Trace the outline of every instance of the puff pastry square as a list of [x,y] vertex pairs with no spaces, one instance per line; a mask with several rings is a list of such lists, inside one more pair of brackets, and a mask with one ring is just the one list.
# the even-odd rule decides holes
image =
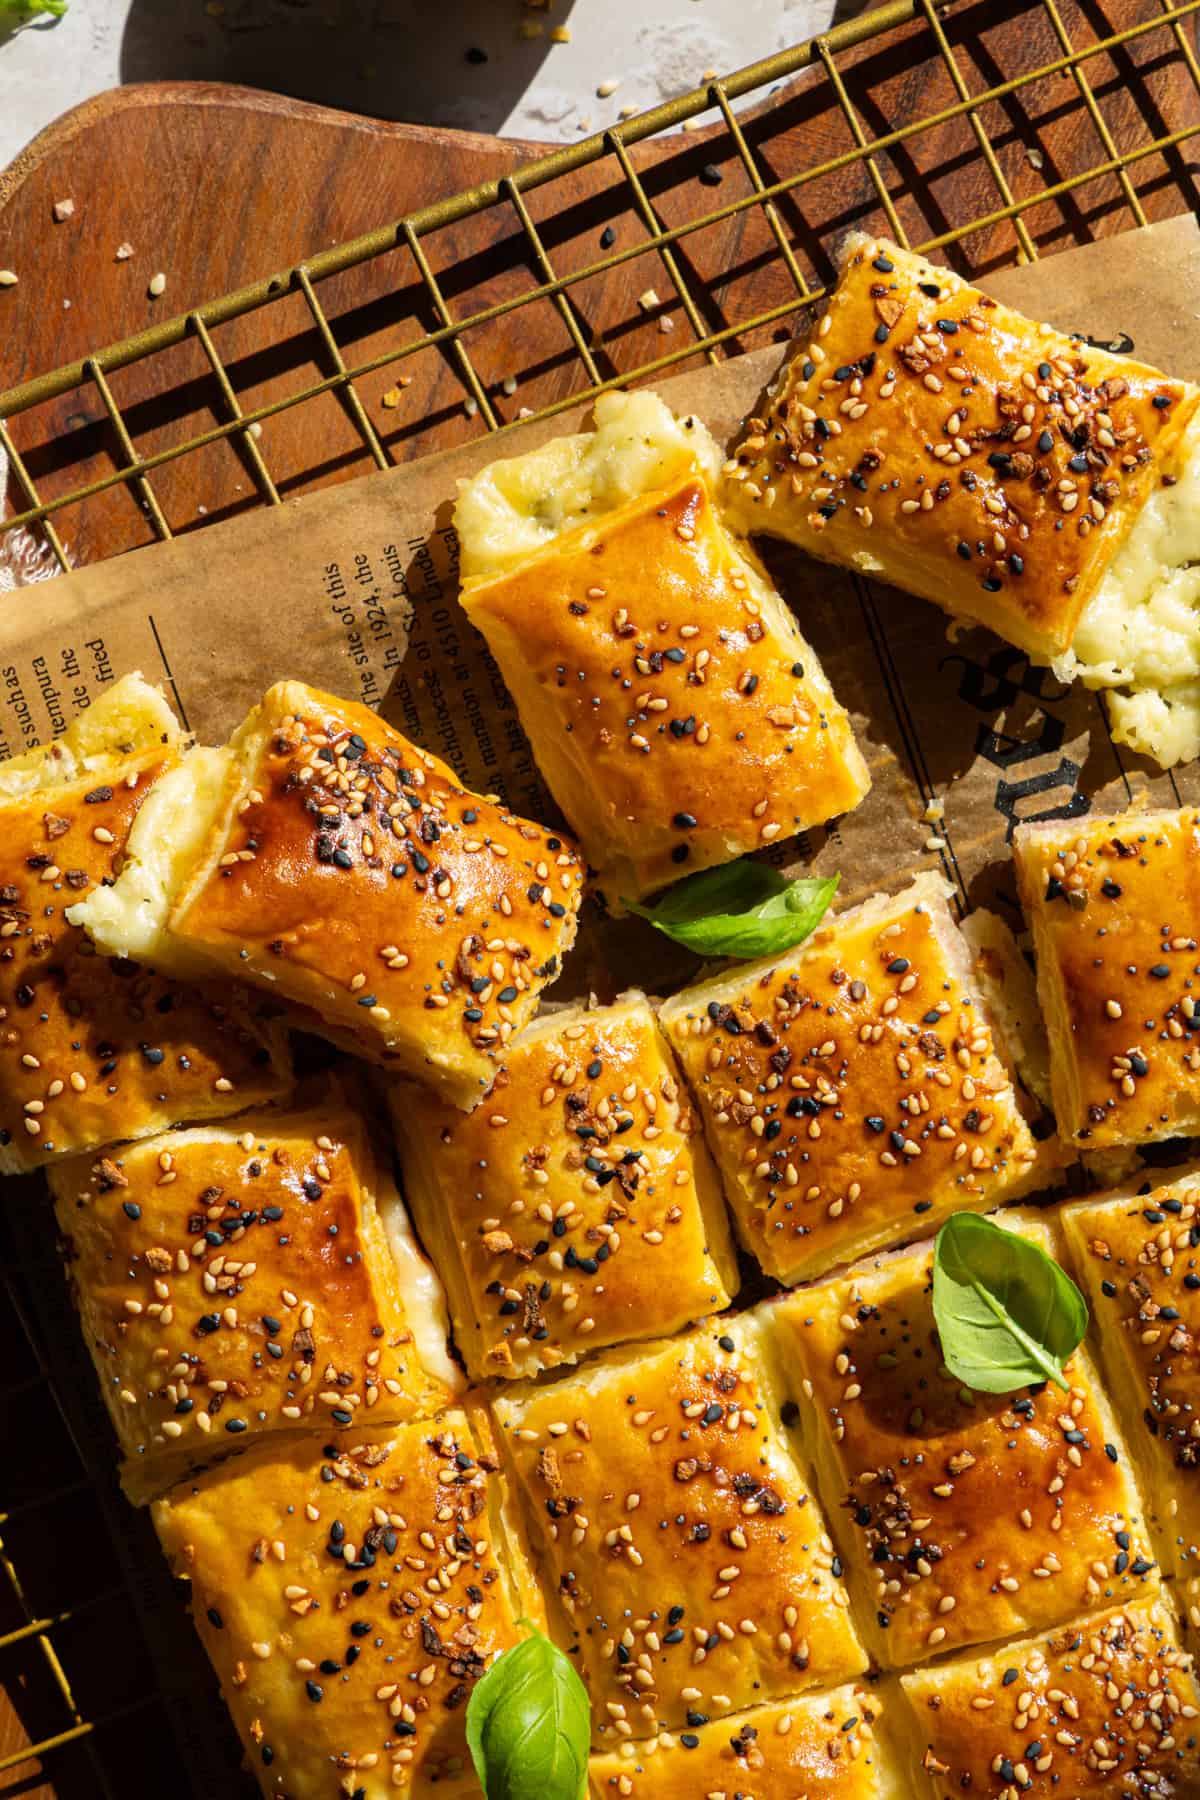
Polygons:
[[1037,1149],[1002,1061],[966,947],[934,877],[922,877],[897,897],[880,896],[828,919],[802,946],[777,961],[745,965],[680,993],[664,1005],[660,1018],[699,1105],[741,1238],[769,1272],[788,1284],[938,1224],[955,1209],[986,1210],[1025,1193],[1040,1180]]
[[1032,824],[1018,828],[1013,845],[1020,896],[1034,936],[1040,1003],[1048,1024],[1053,1102],[1061,1136],[1084,1148],[1143,1143],[1197,1132],[1200,1124],[1200,947],[1192,934],[1200,908],[1200,834],[1194,809]]
[[52,745],[0,764],[0,1173],[18,1173],[110,1142],[154,1133],[176,1120],[218,1118],[283,1094],[292,1080],[285,1033],[250,994],[224,983],[191,989],[125,960],[100,956],[66,917],[67,909],[113,879],[142,806],[179,763],[185,739],[160,693],[134,675],[105,690]]
[[866,766],[816,656],[758,561],[726,528],[715,496],[721,460],[713,440],[695,417],[677,420],[652,392],[601,396],[594,432],[553,441],[519,458],[491,465],[462,488],[456,518],[463,554],[463,606],[487,639],[516,701],[538,763],[612,900],[637,897],[679,877],[787,837],[855,807],[870,787]]
[[1154,489],[1177,474],[1187,426],[1197,411],[1199,389],[1025,318],[970,286],[952,271],[882,240],[854,237],[830,304],[808,345],[790,363],[763,419],[755,419],[729,468],[732,518],[739,528],[784,536],[815,555],[892,583],[992,629],[1045,662],[1069,650],[1079,618]]
[[472,1686],[499,1653],[521,1638],[518,1618],[540,1618],[539,1597],[519,1573],[521,1552],[505,1533],[503,1496],[484,1422],[455,1410],[432,1422],[266,1443],[176,1489],[153,1509],[159,1536],[176,1573],[191,1583],[193,1617],[258,1780],[268,1800],[392,1800],[396,1793],[479,1800],[465,1738],[465,1715]]
[[962,1793],[1004,1800],[1183,1800],[1200,1790],[1200,1735],[1197,1731],[1198,1690],[1189,1655],[1180,1648],[1173,1616],[1162,1603],[1143,1603],[1110,1610],[1042,1636],[998,1648],[979,1658],[947,1662],[902,1677],[903,1692],[913,1712],[913,1793],[939,1800],[961,1800]]
[[780,1394],[760,1352],[752,1319],[718,1321],[669,1342],[607,1353],[552,1383],[505,1391],[493,1404],[508,1458],[523,1493],[542,1590],[557,1597],[559,1634],[576,1650],[591,1696],[596,1748],[686,1727],[695,1712],[714,1717],[857,1675],[866,1667],[818,1501],[779,1424]]
[[382,1424],[440,1410],[460,1381],[446,1350],[447,1324],[437,1279],[413,1242],[391,1177],[377,1162],[362,1123],[336,1093],[305,1110],[252,1113],[229,1123],[176,1132],[53,1167],[50,1177],[69,1277],[125,1460],[124,1481],[131,1498],[146,1500],[192,1469],[267,1433],[347,1427],[359,1420]]
[[286,680],[272,687],[222,751],[195,752],[162,783],[129,840],[128,860],[115,886],[91,897],[75,914],[101,948],[113,954],[153,955],[164,968],[232,971],[310,1013],[308,1021],[356,1051],[437,1085],[456,1105],[473,1105],[495,1073],[497,1054],[535,1011],[541,990],[556,977],[574,937],[584,871],[570,841],[461,788],[447,765],[416,747],[362,706]]
[[1075,1270],[1086,1292],[1104,1371],[1130,1440],[1137,1449],[1144,1487],[1166,1569],[1191,1585],[1192,1625],[1200,1629],[1200,1607],[1195,1606],[1200,1576],[1200,1362],[1196,1342],[1200,1329],[1200,1171],[1192,1170],[1185,1177],[1135,1195],[1130,1192],[1080,1201],[1063,1209],[1062,1221]]
[[612,1007],[556,1010],[527,1029],[509,1051],[503,1080],[470,1115],[399,1089],[391,1097],[406,1193],[418,1230],[442,1271],[452,1306],[457,1344],[473,1375],[480,1380],[531,1376],[618,1341],[663,1335],[729,1304],[739,1281],[719,1182],[697,1120],[645,995],[631,992]]
[[[1111,1409],[1082,1350],[1069,1363],[1070,1396],[1053,1385],[1009,1396],[965,1391],[942,1367],[930,1296],[931,1244],[880,1258],[763,1307],[763,1317],[805,1416],[804,1439],[815,1454],[824,1501],[839,1528],[851,1591],[877,1660],[895,1668],[1008,1633],[1036,1629],[1154,1588],[1159,1578],[1130,1467]],[[1045,1225],[1008,1216],[1007,1223],[1053,1254],[1053,1239]]]
[[662,1734],[645,1742],[627,1742],[619,1752],[591,1758],[590,1778],[597,1800],[735,1800],[795,1800],[798,1794],[821,1800],[907,1800],[910,1788],[901,1782],[888,1750],[873,1729],[884,1707],[874,1691],[850,1684],[823,1694],[777,1702],[731,1717],[694,1723],[686,1732]]

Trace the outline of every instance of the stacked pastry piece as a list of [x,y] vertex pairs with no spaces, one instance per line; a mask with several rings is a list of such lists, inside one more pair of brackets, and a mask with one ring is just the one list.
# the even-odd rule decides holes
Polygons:
[[[1200,1331],[1200,1176],[998,1218],[1076,1271],[1093,1304],[1093,1331],[1053,1384],[985,1395],[948,1375],[931,1308],[931,1235],[955,1212],[988,1213],[1051,1187],[1073,1156],[1180,1136],[1200,1114],[1195,818],[1189,813],[1027,828],[1016,849],[1050,1043],[1040,1046],[1028,972],[995,922],[960,929],[932,877],[836,913],[786,955],[711,971],[664,1003],[627,990],[610,1003],[541,1004],[573,942],[587,856],[612,910],[677,878],[829,822],[868,787],[846,714],[755,557],[730,530],[718,456],[702,427],[643,395],[603,400],[594,430],[485,471],[460,497],[466,604],[509,679],[542,770],[583,845],[462,788],[448,768],[356,705],[281,682],[222,749],[191,748],[144,684],[123,683],[52,751],[5,767],[5,1152],[11,1168],[48,1167],[70,1276],[136,1500],[150,1500],[258,1781],[273,1800],[479,1795],[464,1728],[474,1684],[532,1620],[572,1657],[589,1690],[594,1800],[1079,1796],[1148,1800],[1200,1791],[1200,1697],[1183,1637],[1200,1629],[1194,1334]],[[996,481],[1025,480],[1067,520],[1062,418],[1120,464],[1117,493],[1044,580],[1022,548],[1020,508],[991,534],[980,592],[1016,594],[1026,642],[1061,584],[1074,621],[1148,492],[1146,466],[1182,437],[1193,397],[1150,372],[1091,371],[1092,356],[875,247],[852,260],[847,286],[757,451],[791,471],[771,514],[857,558],[847,508],[876,474],[867,412],[892,332],[909,376],[975,371],[949,443],[954,526],[973,558],[981,399],[1008,390],[989,332],[1033,333],[1051,370],[1002,422]],[[948,578],[895,549],[936,507],[889,469],[880,521],[896,572],[940,600]],[[286,1030],[315,1032],[361,1063],[292,1087]],[[869,301],[878,349],[825,368]],[[732,479],[745,506],[772,490],[748,442]],[[386,1097],[407,1205],[397,1190],[366,1092]],[[1040,511],[1027,533],[1035,548],[1056,528]]]

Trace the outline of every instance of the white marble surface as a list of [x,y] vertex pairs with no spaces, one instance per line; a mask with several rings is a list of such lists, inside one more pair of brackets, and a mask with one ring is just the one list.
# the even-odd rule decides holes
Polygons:
[[[726,72],[823,29],[837,13],[855,9],[853,0],[555,0],[547,10],[532,10],[520,0],[72,0],[69,14],[58,23],[38,22],[0,36],[0,167],[54,117],[93,94],[125,82],[169,78],[238,81],[385,118],[411,119],[561,142],[615,121],[625,107],[641,109],[695,84],[707,71]],[[553,41],[556,26],[569,30],[569,42]]]

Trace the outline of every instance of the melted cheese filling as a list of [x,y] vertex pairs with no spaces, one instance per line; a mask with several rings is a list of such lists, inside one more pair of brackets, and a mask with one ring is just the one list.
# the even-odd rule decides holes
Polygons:
[[1200,755],[1200,421],[1191,423],[1180,447],[1176,485],[1159,487],[1146,503],[1080,619],[1069,654],[1054,666],[1061,679],[1081,678],[1089,687],[1113,691],[1107,705],[1115,739],[1169,767]]
[[[174,898],[181,882],[194,866],[223,795],[231,750],[197,747],[155,785],[142,805],[129,835],[125,862],[115,884],[95,887],[83,902],[67,909],[68,922],[85,929],[103,953],[141,961],[153,960],[160,947]],[[171,949],[172,969],[180,962],[176,948]]]
[[74,718],[61,736],[49,744],[12,757],[0,769],[0,798],[15,799],[29,793],[61,785],[94,772],[109,772],[114,762],[161,744],[178,744],[184,736],[162,694],[143,680],[139,673],[131,673],[102,691],[92,705]]
[[406,1315],[420,1362],[427,1372],[438,1379],[454,1394],[463,1387],[463,1374],[448,1352],[449,1327],[441,1283],[432,1265],[419,1248],[413,1233],[406,1208],[398,1193],[388,1184],[377,1202],[379,1216],[398,1270]]
[[714,487],[719,477],[720,453],[708,430],[693,415],[678,420],[657,394],[644,390],[629,394],[611,392],[597,398],[594,431],[559,438],[521,457],[493,463],[461,487],[454,517],[461,543],[463,577],[469,582],[490,579],[535,555],[560,534],[579,527],[645,493],[670,486],[692,474],[702,474]]

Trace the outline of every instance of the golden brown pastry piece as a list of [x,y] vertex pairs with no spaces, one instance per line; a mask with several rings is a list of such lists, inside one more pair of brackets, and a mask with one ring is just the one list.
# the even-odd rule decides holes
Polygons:
[[1200,1360],[1200,1171],[1194,1170],[1162,1187],[1083,1200],[1064,1209],[1062,1219],[1073,1265],[1088,1300],[1103,1370],[1137,1458],[1165,1569],[1182,1580],[1193,1628],[1200,1629]]
[[574,1647],[590,1690],[596,1747],[686,1728],[691,1714],[716,1717],[858,1674],[866,1667],[818,1502],[779,1425],[780,1393],[761,1357],[754,1322],[744,1317],[711,1323],[675,1340],[606,1353],[554,1382],[504,1391],[493,1407],[507,1455],[522,1490],[543,1592],[558,1597],[554,1626],[565,1648]]
[[1200,1131],[1200,1027],[1200,946],[1193,934],[1200,911],[1200,834],[1194,809],[1031,824],[1018,829],[1013,845],[1020,896],[1033,933],[1040,1001],[1049,1032],[1053,1102],[1061,1136],[1084,1148],[1143,1143]]
[[[902,1686],[912,1712],[912,1795],[938,1800],[1080,1800],[1184,1800],[1200,1791],[1200,1734],[1197,1729],[1198,1690],[1189,1655],[1180,1648],[1173,1616],[1162,1603],[1140,1603],[1112,1609],[1038,1637],[996,1648],[980,1658],[944,1662],[903,1677]],[[889,1718],[899,1718],[899,1704],[890,1709]]]
[[394,1800],[395,1795],[479,1800],[463,1729],[472,1686],[499,1653],[520,1639],[519,1618],[540,1619],[539,1597],[522,1575],[519,1546],[506,1535],[499,1482],[484,1421],[453,1411],[434,1421],[266,1443],[176,1489],[153,1509],[158,1532],[176,1573],[191,1582],[193,1616],[258,1781],[269,1800]]
[[390,1173],[375,1158],[364,1126],[336,1090],[300,1111],[251,1113],[224,1124],[176,1132],[53,1167],[51,1182],[71,1284],[124,1456],[124,1482],[132,1498],[145,1501],[190,1470],[266,1432],[323,1431],[359,1421],[384,1424],[440,1410],[460,1381],[446,1350],[447,1325],[439,1283],[412,1240]]
[[968,952],[935,878],[924,876],[897,897],[881,896],[827,919],[805,944],[777,961],[743,965],[674,997],[662,1008],[661,1021],[696,1098],[741,1236],[769,1272],[789,1284],[885,1244],[935,1227],[954,1210],[986,1210],[1029,1191],[1040,1179],[1037,1152],[995,1042]]
[[807,344],[790,363],[763,419],[753,419],[730,468],[731,516],[738,528],[777,534],[822,557],[932,600],[954,615],[981,622],[1045,662],[1069,650],[1080,617],[1150,495],[1179,471],[1186,429],[1197,409],[1199,389],[1025,318],[981,293],[948,269],[881,240],[854,237],[827,311]]
[[196,751],[159,789],[129,841],[129,859],[116,886],[90,898],[76,915],[103,950],[153,956],[162,967],[233,972],[310,1012],[337,1040],[437,1086],[457,1105],[473,1105],[495,1072],[497,1054],[535,1011],[541,989],[556,977],[575,934],[583,871],[570,841],[461,788],[447,766],[410,743],[365,707],[283,681],[270,689],[222,751]]
[[595,1800],[746,1800],[795,1800],[798,1794],[813,1800],[909,1800],[911,1787],[901,1780],[888,1749],[873,1729],[883,1709],[882,1698],[870,1689],[848,1684],[828,1693],[776,1702],[735,1716],[699,1722],[685,1732],[665,1732],[645,1742],[626,1742],[621,1751],[591,1758],[590,1779]]
[[712,438],[694,416],[677,421],[656,394],[602,395],[594,432],[553,441],[519,458],[490,465],[463,488],[455,517],[463,547],[463,605],[497,656],[542,771],[612,900],[634,898],[692,872],[785,838],[857,806],[870,784],[849,723],[813,652],[758,560],[726,530],[714,494],[721,459]]
[[[800,1405],[804,1442],[815,1457],[823,1497],[840,1539],[852,1594],[877,1660],[896,1668],[994,1637],[1041,1627],[1156,1588],[1159,1578],[1137,1491],[1112,1411],[1082,1350],[1068,1363],[1069,1395],[1053,1384],[1004,1396],[965,1390],[943,1369],[930,1298],[931,1244],[885,1256],[762,1307],[763,1322]],[[1053,1254],[1053,1240],[1045,1225],[1007,1215],[1000,1218]]]
[[115,877],[130,829],[154,787],[180,766],[185,739],[160,693],[135,675],[112,684],[46,749],[33,750],[0,765],[0,1173],[17,1173],[100,1145],[157,1132],[175,1120],[219,1118],[286,1092],[291,1076],[285,1033],[255,997],[224,982],[193,990],[127,961],[100,956],[65,916],[67,908]]
[[739,1281],[718,1178],[669,1051],[645,996],[631,992],[612,1007],[557,1010],[529,1027],[507,1054],[505,1077],[468,1116],[401,1086],[392,1095],[406,1195],[422,1239],[436,1257],[448,1289],[458,1346],[476,1379],[531,1376],[618,1341],[662,1335],[728,1304]]

